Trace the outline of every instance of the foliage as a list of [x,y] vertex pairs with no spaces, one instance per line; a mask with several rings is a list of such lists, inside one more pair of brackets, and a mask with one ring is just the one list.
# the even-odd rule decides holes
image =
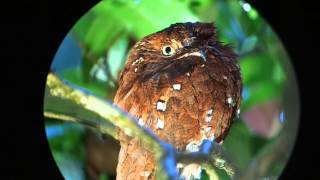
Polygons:
[[[288,59],[284,50],[276,35],[268,25],[259,15],[254,8],[244,10],[243,6],[245,2],[235,0],[231,1],[219,0],[176,0],[172,1],[166,0],[131,0],[127,1],[119,0],[103,0],[82,17],[71,30],[72,40],[77,43],[81,51],[80,65],[62,71],[56,70],[59,75],[72,82],[91,91],[101,97],[105,97],[111,100],[117,88],[116,82],[120,71],[125,63],[128,52],[133,43],[139,40],[146,35],[160,30],[175,22],[199,21],[212,22],[216,24],[220,38],[225,43],[230,43],[234,48],[239,56],[239,60],[244,84],[244,92],[241,112],[243,113],[260,104],[275,99],[281,99],[286,78],[283,66]],[[235,122],[223,146],[233,157],[239,167],[243,170],[260,150],[270,141],[254,135],[240,117]],[[50,144],[54,155],[60,152],[68,152],[69,146],[78,147],[80,142],[75,136],[81,137],[81,130],[74,134],[66,133],[62,137],[49,139]],[[68,142],[74,145],[61,145]],[[79,158],[83,160],[83,155],[78,154]],[[280,172],[276,171],[273,175],[277,176]],[[55,59],[53,63],[59,60]]]

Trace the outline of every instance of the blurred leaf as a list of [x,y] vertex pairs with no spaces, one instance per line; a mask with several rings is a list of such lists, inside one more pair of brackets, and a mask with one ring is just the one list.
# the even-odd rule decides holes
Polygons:
[[190,11],[188,2],[176,1],[165,1],[161,0],[149,1],[145,0],[137,1],[126,1],[111,0],[107,1],[102,1],[95,6],[79,20],[71,30],[76,39],[78,40],[83,49],[83,81],[88,84],[91,80],[88,74],[90,70],[98,59],[105,54],[119,37],[121,35],[128,33],[137,39],[140,39],[147,35],[163,29],[173,23],[189,21],[196,21],[198,20]]
[[198,20],[195,16],[191,14],[188,8],[187,2],[173,1],[153,0],[155,1],[141,0],[138,4],[133,1],[128,1],[124,4],[114,4],[114,1],[108,1],[104,0],[93,9],[93,11],[104,16],[116,19],[119,25],[125,26],[127,30],[133,33],[138,40],[145,36],[160,30],[168,26],[173,23],[180,22],[190,21],[194,21]]
[[72,33],[76,33],[75,34],[80,41],[81,39],[83,43],[86,37],[86,35],[90,28],[89,28],[93,22],[96,17],[96,15],[92,13],[91,12],[91,8],[85,15],[80,18],[72,28],[71,31]]
[[120,3],[114,0],[110,0],[108,1],[102,1],[94,7],[78,21],[72,30],[75,34],[80,42],[87,46],[91,53],[92,53],[96,56],[101,56],[102,53],[106,51],[116,38],[124,30],[131,33],[138,39],[140,39],[149,34],[160,30],[168,26],[172,23],[199,20],[189,11],[187,2],[173,1],[164,1],[160,0],[150,1],[142,0],[136,4],[134,1],[126,1],[126,3]]
[[254,35],[247,37],[244,41],[241,46],[240,54],[242,54],[252,51],[256,45],[257,41],[257,37]]
[[242,109],[244,110],[251,107],[255,105],[280,96],[282,94],[284,78],[284,73],[282,68],[278,62],[277,63],[267,55],[259,55],[253,54],[255,55],[249,55],[244,57],[240,62],[241,69],[243,81],[244,85],[249,89],[250,95],[248,99],[242,102]]
[[107,93],[106,90],[105,85],[100,83],[100,84],[96,82],[94,83],[90,82],[88,83],[84,83],[82,80],[82,73],[81,69],[75,68],[73,69],[69,69],[62,72],[63,77],[67,80],[81,87],[85,87],[90,90],[95,94],[98,96],[103,97],[105,97]]
[[271,81],[265,81],[263,82],[257,83],[248,87],[250,94],[249,98],[247,100],[243,101],[241,106],[243,110],[244,111],[245,111],[249,108],[261,103],[268,101],[272,99],[277,98],[282,94],[282,86],[280,86],[277,84]]
[[74,157],[72,154],[66,153],[63,151],[59,152],[55,152],[54,154],[54,158],[59,168],[62,175],[65,180],[85,180],[85,174],[83,170],[85,168],[84,165],[84,159],[79,159]]
[[246,85],[250,85],[256,82],[260,82],[264,80],[269,80],[272,73],[273,67],[273,61],[267,57],[260,54],[259,55],[255,54],[251,55],[250,55],[243,57],[240,61],[240,65],[242,74],[243,82]]
[[225,148],[230,155],[237,164],[237,165],[240,169],[240,171],[245,169],[250,162],[264,145],[265,146],[267,140],[254,136],[253,135],[249,129],[243,121],[235,121],[231,127],[231,129],[223,144],[223,148]]
[[108,180],[109,179],[106,173],[102,173],[99,177],[99,180]]
[[113,45],[108,52],[108,59],[109,69],[114,79],[118,79],[118,75],[124,65],[126,61],[126,55],[128,47],[128,38],[125,36],[123,36],[117,40]]
[[70,157],[78,159],[84,160],[85,153],[84,151],[83,138],[82,127],[81,125],[65,123],[60,125],[59,125],[63,130],[63,135],[54,137],[49,139],[48,138],[50,147],[54,154],[57,152],[63,152],[70,155]]
[[200,14],[201,13],[207,9],[212,4],[216,2],[216,0],[186,0],[189,5],[190,8],[192,12],[196,15]]
[[248,14],[251,19],[255,20],[259,17],[259,13],[253,8],[252,7]]
[[242,122],[236,121],[231,127],[231,129],[229,133],[224,142],[223,146],[229,153],[231,157],[240,169],[244,169],[250,161],[252,157],[251,145],[251,134],[245,124]]
[[[94,61],[98,58],[103,55],[117,37],[122,31],[123,27],[117,23],[115,19],[95,14],[93,11],[94,7],[93,9],[84,15],[75,25],[71,30],[75,36],[78,41],[84,46],[85,53],[90,54],[90,56]],[[95,18],[88,18],[93,17]]]
[[278,61],[277,62],[276,61],[273,69],[272,78],[274,81],[275,82],[279,84],[282,84],[285,80],[285,74],[283,69]]

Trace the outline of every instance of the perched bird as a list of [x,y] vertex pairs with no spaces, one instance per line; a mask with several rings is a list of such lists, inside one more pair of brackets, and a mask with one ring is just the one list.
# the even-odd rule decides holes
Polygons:
[[[214,24],[197,22],[193,23],[188,22],[174,24],[160,31],[145,37],[134,45],[129,54],[127,62],[120,76],[118,89],[114,99],[115,104],[139,119],[139,124],[150,129],[162,140],[173,145],[178,151],[197,151],[203,139],[210,139],[222,143],[227,134],[233,119],[239,110],[241,98],[242,84],[240,71],[236,55],[230,47],[219,42]],[[138,138],[128,136],[123,132],[119,130],[119,137],[121,148],[119,155],[117,170],[117,179],[155,179],[155,160],[153,154],[140,143]],[[199,167],[195,163],[185,166],[186,171],[182,171],[181,176],[187,179],[196,178]]]

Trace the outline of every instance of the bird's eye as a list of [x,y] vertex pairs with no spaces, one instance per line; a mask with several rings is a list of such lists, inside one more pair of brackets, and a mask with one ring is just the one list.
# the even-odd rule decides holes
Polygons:
[[169,45],[166,45],[162,47],[162,53],[166,56],[171,56],[175,54],[175,49]]

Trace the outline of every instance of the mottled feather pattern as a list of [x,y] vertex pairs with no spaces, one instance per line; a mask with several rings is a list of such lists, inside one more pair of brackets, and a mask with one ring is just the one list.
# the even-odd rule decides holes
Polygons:
[[[127,63],[119,79],[119,88],[113,102],[124,110],[139,118],[143,124],[159,136],[162,140],[172,144],[180,151],[184,151],[190,142],[201,142],[204,138],[213,139],[217,142],[222,142],[229,130],[237,111],[240,107],[242,85],[240,71],[235,54],[229,46],[223,45],[217,41],[216,30],[212,23],[177,23],[163,30],[147,36],[136,44],[130,52]],[[121,146],[121,151],[119,156],[118,173],[117,179],[123,179],[125,174],[127,179],[134,178],[139,172],[151,172],[147,178],[154,179],[155,164],[153,155],[138,142],[137,138],[129,137],[119,130]],[[171,56],[164,56],[162,50],[166,44],[175,49],[175,53]]]

